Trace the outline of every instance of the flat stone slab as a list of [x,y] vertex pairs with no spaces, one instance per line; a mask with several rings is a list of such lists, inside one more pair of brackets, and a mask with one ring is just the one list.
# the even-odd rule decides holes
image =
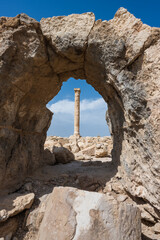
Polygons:
[[99,193],[85,191],[74,188],[68,187],[56,187],[53,191],[48,202],[44,217],[41,224],[38,237],[39,240],[45,240],[43,239],[52,240],[95,240],[141,240],[141,222],[140,213],[139,209],[135,206],[130,204],[119,203],[115,200],[111,199],[106,195]]

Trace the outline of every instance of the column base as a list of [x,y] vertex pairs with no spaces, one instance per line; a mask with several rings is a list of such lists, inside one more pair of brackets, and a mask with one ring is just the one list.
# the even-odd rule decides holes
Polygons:
[[81,138],[80,137],[82,136],[78,133],[74,133],[74,134],[69,137]]

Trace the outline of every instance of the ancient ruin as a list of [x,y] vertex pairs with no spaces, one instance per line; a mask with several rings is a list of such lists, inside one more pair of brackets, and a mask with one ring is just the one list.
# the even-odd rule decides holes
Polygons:
[[74,117],[74,135],[76,136],[80,136],[80,88],[76,88],[74,89],[75,93],[75,102]]
[[[63,236],[60,226],[47,226],[57,230],[58,240],[64,239],[69,240],[92,239],[107,240],[137,240],[141,239],[141,230],[143,240],[152,239],[160,239],[160,142],[160,29],[144,24],[125,9],[120,7],[112,20],[108,21],[95,20],[94,13],[74,14],[67,16],[44,18],[39,22],[24,14],[20,14],[15,17],[0,17],[0,143],[0,192],[1,196],[0,215],[0,238],[5,239],[46,239],[52,239],[52,232],[48,232],[48,238],[43,230],[48,218],[48,211],[53,211],[52,204],[61,205],[57,210],[58,219],[51,219],[55,222],[62,221],[62,227],[66,227]],[[46,108],[46,104],[60,91],[63,82],[71,77],[78,79],[84,79],[95,88],[108,104],[108,110],[106,118],[109,125],[113,142],[112,157],[107,163],[92,161],[82,163],[76,154],[83,151],[84,159],[87,155],[85,149],[91,147],[86,151],[93,151],[91,144],[96,140],[82,138],[79,142],[73,137],[69,143],[72,152],[64,144],[58,140],[59,145],[48,148],[44,148],[46,133],[51,121],[52,113]],[[90,218],[87,229],[75,216],[79,217],[86,210],[84,202],[89,202],[89,192],[94,192],[90,196],[96,199],[100,199],[101,205],[96,202],[87,214]],[[105,148],[105,142],[101,146],[97,146],[100,142],[94,147],[94,152]],[[53,203],[56,192],[62,199],[61,203],[57,200]],[[115,233],[110,230],[114,228],[115,218],[117,222]],[[108,219],[108,224],[104,221],[103,217]],[[93,229],[97,226],[96,236]],[[73,190],[72,186],[81,190]],[[83,236],[82,229],[86,229]],[[55,188],[59,186],[64,186],[59,189]],[[103,216],[102,211],[107,210]],[[45,238],[41,237],[43,231]],[[80,195],[85,195],[82,200]],[[71,225],[67,222],[69,218]]]

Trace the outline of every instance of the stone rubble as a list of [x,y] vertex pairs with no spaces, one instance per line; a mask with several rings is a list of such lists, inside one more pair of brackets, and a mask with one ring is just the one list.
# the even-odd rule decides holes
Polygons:
[[[54,155],[56,160],[56,151],[63,152],[63,157],[61,155],[61,159],[64,158],[63,163],[66,162],[67,164],[67,157],[65,157],[67,151],[68,155],[70,150],[74,155],[70,156],[71,161],[72,160],[89,160],[93,158],[97,158],[110,157],[113,146],[112,140],[110,136],[104,137],[78,137],[72,136],[68,138],[66,138],[50,136],[51,137],[47,137],[47,138],[44,145],[45,149],[45,151],[48,149]],[[59,160],[56,161],[59,162]]]

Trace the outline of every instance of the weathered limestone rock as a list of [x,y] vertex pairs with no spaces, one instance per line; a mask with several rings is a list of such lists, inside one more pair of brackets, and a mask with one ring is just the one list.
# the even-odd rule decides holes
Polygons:
[[54,147],[62,147],[66,148],[71,152],[74,154],[76,160],[89,160],[93,157],[101,158],[104,157],[110,156],[113,145],[111,137],[97,137],[99,138],[93,137],[89,137],[91,138],[85,137],[79,137],[77,140],[75,137],[65,138],[50,136],[51,137],[47,137],[47,138],[44,145],[45,150],[44,153],[44,160],[47,164],[52,165],[54,164],[56,160],[54,157],[54,155],[53,151]]
[[45,163],[49,165],[54,165],[56,163],[56,159],[54,153],[52,153],[49,149],[45,149],[44,152],[44,158],[43,158]]
[[100,158],[103,157],[107,157],[108,156],[108,152],[106,148],[99,148],[101,149],[96,149],[95,154],[95,155],[98,159],[99,156]]
[[160,222],[156,224],[154,228],[154,230],[156,234],[160,234]]
[[44,214],[45,213],[48,201],[50,195],[47,195],[47,194],[43,196],[38,200],[40,200],[40,204],[39,207],[30,212],[27,217],[26,221],[26,225],[28,229],[34,233],[37,233],[39,229],[41,222],[43,218]]
[[53,146],[60,147],[64,147],[71,151],[71,152],[75,154],[90,147],[92,148],[93,147],[96,149],[106,149],[108,153],[108,155],[111,155],[111,151],[113,147],[113,142],[111,137],[110,136],[104,137],[80,137],[77,139],[73,136],[68,137],[70,138],[63,137],[65,138],[53,136],[49,136],[46,140],[44,146],[45,149],[49,149],[52,153],[52,150]]
[[80,136],[80,88],[74,88],[75,94],[75,101],[74,116],[74,135],[76,136]]
[[57,163],[68,163],[74,160],[74,154],[67,149],[68,148],[60,147],[55,147],[53,148],[53,152],[55,156],[55,158]]
[[53,63],[51,63],[56,72],[64,72],[73,70],[77,70],[77,66],[83,68],[84,56],[85,51],[87,46],[87,42],[88,36],[93,26],[95,21],[95,17],[93,13],[85,13],[83,14],[74,14],[67,16],[54,17],[41,20],[41,25],[42,31],[47,40],[51,42],[51,46],[55,46],[56,52],[62,54],[63,58],[61,64],[58,60],[59,57],[53,56]]
[[91,239],[94,240],[141,240],[141,228],[140,213],[137,207],[121,203],[120,205],[116,200],[111,200],[103,194],[96,193],[84,191],[73,188],[67,188],[60,187],[54,189],[51,195],[46,209],[45,214],[40,227],[38,239],[40,240],[45,239],[50,240],[54,239],[61,240],[82,240],[80,239],[87,240]]
[[0,181],[1,191],[22,182],[27,174],[44,164],[43,157],[46,132],[50,124],[52,113],[46,108],[46,104],[59,92],[63,82],[69,78],[84,79],[96,89],[108,104],[108,115],[113,142],[113,148],[112,155],[115,168],[119,167],[124,186],[129,193],[150,202],[154,207],[160,210],[160,163],[159,159],[160,139],[160,66],[159,62],[160,56],[160,29],[147,26],[137,19],[124,8],[120,8],[111,21],[95,21],[94,14],[89,13],[43,19],[40,23],[24,14],[11,18],[4,17],[0,18],[0,132]]
[[0,223],[5,221],[10,217],[14,216],[23,211],[26,209],[28,209],[32,206],[34,199],[35,196],[34,193],[24,194],[22,195],[14,193],[15,194],[7,195],[7,196],[0,199]]
[[85,155],[94,156],[95,154],[95,146],[93,146],[95,145],[91,146],[82,150],[82,153]]
[[79,145],[76,143],[74,143],[70,145],[70,150],[73,152],[71,153],[76,153],[80,151]]

